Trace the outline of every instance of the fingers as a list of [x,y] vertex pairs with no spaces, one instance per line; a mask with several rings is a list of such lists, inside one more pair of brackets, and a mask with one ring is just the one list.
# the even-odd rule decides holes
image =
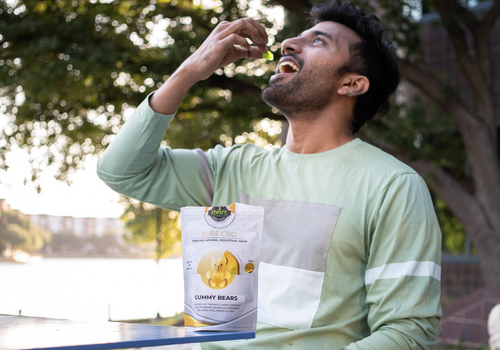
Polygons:
[[234,47],[236,59],[246,58],[257,59],[262,59],[262,54],[261,50],[254,46],[247,49],[239,47]]
[[[195,53],[188,58],[183,64],[186,70],[189,70],[196,81],[207,79],[217,68],[223,67],[236,60],[241,58],[262,59],[262,54],[268,51],[266,44],[268,40],[267,34],[263,26],[251,19],[247,18],[231,22],[221,22],[198,49]],[[249,37],[256,46],[251,46],[247,39]]]
[[225,49],[225,50],[229,50],[234,44],[238,45],[247,49],[251,49],[251,46],[247,41],[246,39],[240,36],[235,34],[232,34],[227,37],[221,41],[222,44]]
[[257,46],[260,51],[262,57],[263,52],[264,53],[265,53],[269,51],[268,47],[264,44],[261,44],[257,45]]
[[233,33],[239,35],[243,37],[250,38],[254,44],[261,46],[265,46],[268,41],[268,37],[264,27],[251,18],[244,18],[233,22],[229,22],[228,26],[225,22],[223,26],[222,25],[223,30],[217,35],[221,38],[228,36]]
[[254,20],[250,18],[245,18],[244,20],[248,21],[247,22],[258,30],[260,34],[262,39],[261,44],[266,45],[267,45],[268,40],[268,36],[266,31],[264,27],[260,24]]

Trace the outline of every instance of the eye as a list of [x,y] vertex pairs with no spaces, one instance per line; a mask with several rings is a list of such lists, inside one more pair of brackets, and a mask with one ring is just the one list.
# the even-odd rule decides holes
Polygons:
[[324,44],[324,41],[320,38],[315,38],[313,41],[313,43],[317,43]]

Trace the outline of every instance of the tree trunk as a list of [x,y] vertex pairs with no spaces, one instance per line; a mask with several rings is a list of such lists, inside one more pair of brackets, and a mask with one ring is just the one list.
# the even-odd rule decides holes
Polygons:
[[480,258],[480,262],[483,276],[487,287],[500,287],[500,230],[492,231],[483,231],[480,235],[486,239],[479,244],[475,243],[476,249]]

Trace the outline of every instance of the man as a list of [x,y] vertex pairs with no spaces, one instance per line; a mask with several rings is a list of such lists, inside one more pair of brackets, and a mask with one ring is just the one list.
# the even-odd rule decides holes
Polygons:
[[[163,86],[140,105],[102,157],[98,169],[99,175],[110,187],[123,194],[172,210],[189,205],[201,206],[224,205],[237,202],[264,206],[265,214],[262,260],[259,271],[259,301],[257,339],[247,341],[201,344],[202,349],[358,349],[430,349],[440,331],[440,233],[428,191],[422,179],[413,170],[389,155],[355,138],[353,134],[378,112],[387,112],[389,95],[396,89],[399,79],[395,58],[390,46],[383,38],[383,30],[376,17],[365,15],[352,5],[332,2],[315,6],[312,13],[315,25],[298,36],[284,41],[278,70],[262,93],[263,100],[278,109],[290,122],[286,145],[281,149],[265,151],[253,145],[214,148],[206,152],[199,150],[173,150],[159,145],[169,123],[188,89],[196,82],[208,78],[215,70],[241,58],[260,58],[266,50],[267,36],[264,28],[250,18],[220,23],[197,51],[185,61]],[[256,46],[249,45],[245,38],[249,38]]]

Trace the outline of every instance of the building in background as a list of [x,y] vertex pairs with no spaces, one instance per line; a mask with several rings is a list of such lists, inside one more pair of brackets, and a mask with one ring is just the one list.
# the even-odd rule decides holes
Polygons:
[[121,237],[125,232],[124,222],[118,218],[99,218],[83,217],[57,216],[41,214],[29,215],[31,214],[25,214],[11,208],[9,204],[7,204],[5,199],[0,198],[0,220],[2,217],[2,213],[13,211],[21,213],[25,217],[31,220],[33,224],[45,229],[55,234],[71,234],[80,237],[102,236],[106,234],[112,234]]
[[[52,257],[103,257],[128,258],[132,257],[149,258],[154,256],[155,250],[155,244],[143,244],[139,246],[132,242],[124,241],[126,230],[124,222],[117,218],[102,218],[59,216],[40,214],[33,215],[25,214],[10,207],[5,200],[0,198],[0,224],[14,214],[31,223],[33,227],[37,226],[51,233],[51,238],[44,242],[43,247],[38,251],[29,253],[39,256]],[[0,261],[6,259],[20,262],[12,257],[16,254],[24,254],[28,260],[28,255],[23,247],[16,247],[8,240],[2,240],[3,228],[10,223],[5,221],[4,226],[0,225]]]
[[66,216],[56,216],[40,214],[36,215],[27,215],[34,224],[50,231],[55,234],[72,234],[79,237],[102,236],[106,234],[113,234],[121,237],[124,232],[124,225],[123,221],[117,218],[82,218]]

